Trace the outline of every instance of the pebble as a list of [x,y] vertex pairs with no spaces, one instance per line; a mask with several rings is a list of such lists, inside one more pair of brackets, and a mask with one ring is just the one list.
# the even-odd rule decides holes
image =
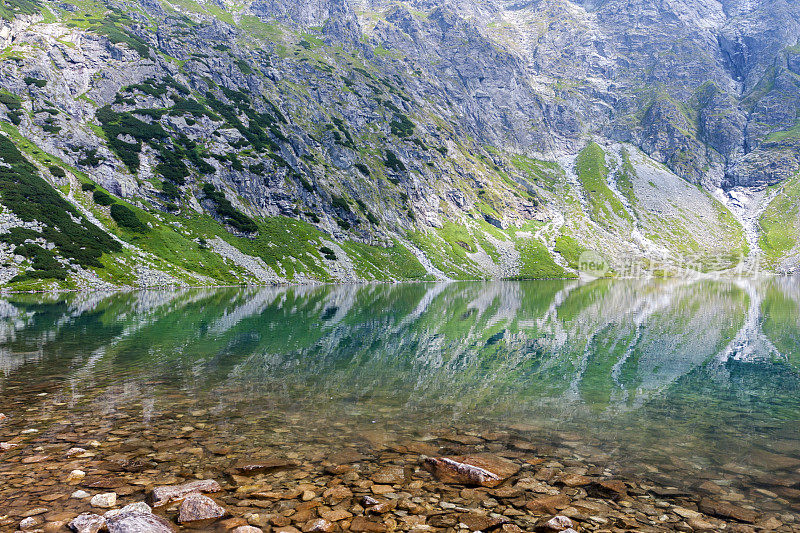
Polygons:
[[73,492],[70,497],[74,499],[83,499],[88,498],[92,495],[91,494],[83,490],[78,490],[74,492]]
[[38,524],[38,520],[33,517],[28,517],[19,522],[19,530],[27,530],[35,528]]
[[75,469],[71,471],[67,478],[67,483],[72,484],[79,482],[85,478],[86,474],[84,471]]
[[91,498],[90,503],[93,507],[104,508],[109,508],[113,507],[116,503],[117,498],[117,494],[113,492],[97,494]]

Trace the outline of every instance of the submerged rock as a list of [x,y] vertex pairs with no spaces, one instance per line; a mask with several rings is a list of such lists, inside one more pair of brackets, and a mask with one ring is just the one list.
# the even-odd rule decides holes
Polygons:
[[709,498],[703,498],[698,505],[699,508],[703,513],[725,519],[732,519],[740,522],[753,523],[758,519],[759,515],[756,511],[724,502],[716,501]]
[[605,499],[611,499],[618,500],[627,496],[627,487],[624,482],[617,480],[602,480],[590,484],[586,489],[588,495],[596,498]]
[[214,493],[222,490],[219,484],[215,481],[210,479],[199,480],[186,483],[179,485],[159,486],[154,488],[151,495],[153,507],[160,507],[169,503],[180,501],[189,494],[194,493]]
[[511,461],[493,455],[471,455],[451,458],[444,457],[438,458],[425,457],[423,461],[423,468],[431,473],[439,480],[445,483],[451,483],[489,487],[495,487],[519,471],[520,467]]
[[266,459],[249,459],[240,461],[235,464],[233,468],[234,472],[240,475],[253,475],[259,473],[277,471],[296,467],[298,463],[289,459],[277,458],[270,458]]

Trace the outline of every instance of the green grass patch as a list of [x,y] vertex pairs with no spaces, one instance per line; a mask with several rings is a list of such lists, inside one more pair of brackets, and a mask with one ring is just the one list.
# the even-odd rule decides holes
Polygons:
[[589,202],[592,209],[592,218],[597,222],[605,226],[612,224],[617,220],[633,223],[633,220],[624,207],[622,203],[608,186],[607,181],[609,170],[606,164],[605,155],[602,149],[597,143],[591,142],[581,151],[576,160],[576,170],[579,179],[588,196]]

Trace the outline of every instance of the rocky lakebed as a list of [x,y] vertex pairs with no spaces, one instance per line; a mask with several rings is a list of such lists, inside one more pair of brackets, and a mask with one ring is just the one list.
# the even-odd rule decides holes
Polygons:
[[[668,484],[669,472],[653,467],[648,478],[631,476],[628,469],[577,435],[559,434],[557,444],[538,438],[536,428],[510,424],[508,428],[480,432],[448,427],[424,436],[363,430],[322,420],[301,422],[307,433],[295,441],[293,427],[273,428],[271,445],[262,445],[246,434],[218,436],[204,410],[154,423],[141,422],[141,414],[118,412],[112,417],[58,423],[41,432],[27,418],[22,404],[0,422],[0,530],[94,533],[168,532],[183,529],[243,533],[431,531],[564,532],[703,531],[800,531],[796,504],[755,507],[748,494],[732,488],[749,474],[732,468],[725,481],[697,479],[693,491]],[[784,463],[788,476],[748,481],[754,495],[786,502],[799,493],[790,476],[800,465],[796,458],[775,456],[766,459]]]

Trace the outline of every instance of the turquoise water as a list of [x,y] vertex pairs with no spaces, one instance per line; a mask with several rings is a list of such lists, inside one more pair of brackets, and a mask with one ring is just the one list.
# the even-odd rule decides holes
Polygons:
[[585,284],[573,281],[324,286],[41,295],[7,295],[0,303],[0,411],[10,416],[0,429],[0,440],[32,426],[45,436],[65,426],[113,428],[122,434],[149,425],[163,428],[164,438],[187,423],[209,427],[217,438],[245,446],[268,445],[273,442],[337,446],[348,439],[368,438],[389,441],[443,431],[474,433],[509,430],[526,434],[539,450],[563,450],[604,463],[610,471],[692,491],[709,480],[766,509],[787,510],[799,504],[791,487],[800,483],[800,292],[796,280],[777,279],[760,282],[601,281]]

